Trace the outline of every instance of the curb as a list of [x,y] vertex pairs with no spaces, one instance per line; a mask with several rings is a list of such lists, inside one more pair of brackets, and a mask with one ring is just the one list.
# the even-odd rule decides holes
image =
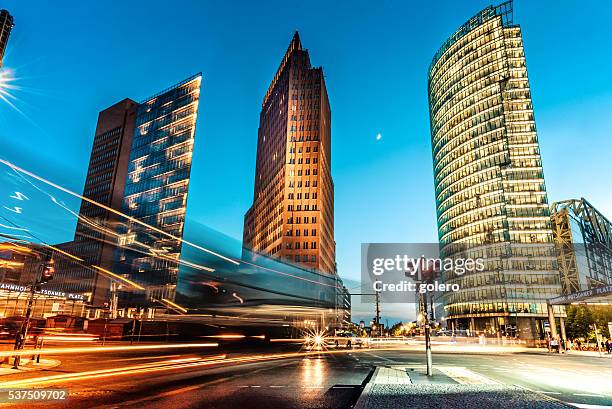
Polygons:
[[9,365],[4,368],[0,367],[0,376],[17,374],[20,373],[47,370],[55,368],[61,365],[62,362],[60,360],[52,359],[43,359],[49,364],[41,365],[29,365],[29,362],[23,363],[20,365],[19,369],[14,369]]
[[372,388],[374,384],[373,379],[375,379],[379,371],[379,367],[376,368],[367,383],[359,397],[353,409],[365,409],[369,401]]

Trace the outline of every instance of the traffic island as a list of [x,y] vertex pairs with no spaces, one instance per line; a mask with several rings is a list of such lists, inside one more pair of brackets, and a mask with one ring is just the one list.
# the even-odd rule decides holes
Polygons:
[[392,409],[401,408],[430,409],[434,408],[447,409],[460,408],[525,409],[556,409],[574,407],[544,395],[512,385],[504,385],[462,367],[434,367],[432,376],[428,376],[424,366],[403,367],[397,366],[377,367],[369,383],[365,387],[355,406],[355,409]]
[[55,359],[41,358],[38,363],[35,359],[26,358],[22,357],[18,369],[13,369],[13,358],[9,359],[10,363],[4,363],[0,364],[0,376],[7,375],[17,374],[25,372],[32,371],[50,369],[59,366],[61,363],[61,361]]

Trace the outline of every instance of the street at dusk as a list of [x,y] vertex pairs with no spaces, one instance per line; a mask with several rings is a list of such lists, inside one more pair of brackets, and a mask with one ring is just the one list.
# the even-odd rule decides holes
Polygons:
[[612,173],[612,83],[609,77],[612,3],[532,2],[525,0],[300,2],[177,0],[94,1],[0,0],[0,405],[10,408],[414,409],[612,409],[612,192],[606,177]]
[[[404,347],[397,345],[367,349],[339,350],[333,349],[312,353],[285,346],[275,349],[256,347],[253,353],[237,352],[233,347],[219,357],[219,351],[198,347],[177,350],[161,345],[155,350],[146,352],[123,350],[102,353],[78,353],[68,363],[32,376],[3,375],[7,386],[22,388],[35,385],[51,388],[70,389],[72,398],[63,406],[73,408],[99,407],[212,408],[272,407],[285,408],[341,408],[354,406],[367,383],[404,389],[414,407],[437,407],[431,396],[419,402],[415,396],[418,390],[428,383],[424,375],[425,359],[418,340],[409,340]],[[612,389],[605,378],[612,375],[610,358],[601,359],[596,356],[584,354],[551,355],[544,351],[531,351],[485,346],[479,350],[459,345],[456,349],[440,346],[443,351],[435,354],[435,367],[453,376],[444,375],[449,384],[455,386],[492,385],[502,399],[513,399],[510,403],[499,402],[499,407],[531,407],[538,401],[544,407],[570,407],[562,403],[590,405],[604,405],[612,403]],[[486,393],[471,392],[473,402],[483,402],[488,398]],[[391,371],[391,375],[382,375],[379,371]],[[61,361],[62,355],[48,357]],[[379,368],[377,376],[373,377],[375,368]],[[397,390],[391,396],[398,399]]]

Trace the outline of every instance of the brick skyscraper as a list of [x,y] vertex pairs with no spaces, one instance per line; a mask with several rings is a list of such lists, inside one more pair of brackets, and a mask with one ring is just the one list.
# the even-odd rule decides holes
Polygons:
[[303,49],[299,36],[296,32],[264,98],[260,115],[253,205],[245,215],[243,246],[249,250],[299,264],[305,267],[331,273],[336,273],[334,230],[334,189],[331,173],[331,114],[322,67],[312,68],[308,51]]

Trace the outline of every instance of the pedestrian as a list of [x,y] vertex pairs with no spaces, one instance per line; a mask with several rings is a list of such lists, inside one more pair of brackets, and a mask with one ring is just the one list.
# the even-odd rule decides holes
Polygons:
[[566,343],[564,339],[562,338],[560,338],[560,351],[561,353],[565,353],[566,349]]
[[607,339],[606,338],[605,345],[605,349],[607,353],[610,353],[610,341]]

